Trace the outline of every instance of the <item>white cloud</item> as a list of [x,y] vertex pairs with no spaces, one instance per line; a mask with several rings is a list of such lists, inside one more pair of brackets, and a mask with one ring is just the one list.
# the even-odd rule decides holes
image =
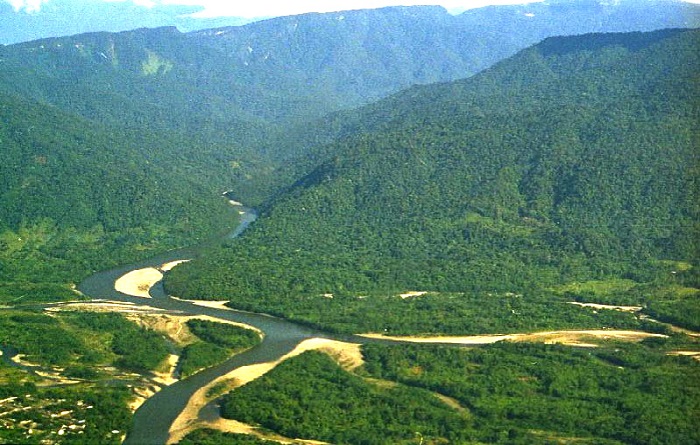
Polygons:
[[292,2],[280,2],[276,0],[259,0],[248,2],[243,2],[223,0],[162,0],[163,3],[172,4],[196,4],[204,6],[204,10],[195,15],[201,17],[230,16],[237,16],[251,18],[256,17],[290,15],[299,14],[307,12],[330,12],[346,10],[367,9],[388,6],[440,5],[450,10],[462,10],[497,4],[520,4],[538,2],[543,0],[299,0]]
[[30,13],[40,11],[42,3],[44,3],[49,0],[6,0],[14,9],[16,12],[23,11]]
[[[107,2],[130,2],[137,5],[149,8],[159,5],[178,5],[203,6],[203,10],[195,14],[196,17],[208,17],[231,16],[251,18],[268,17],[299,14],[309,12],[330,12],[346,10],[365,9],[389,6],[440,5],[451,11],[459,12],[469,9],[492,5],[518,4],[537,3],[545,0],[299,0],[283,2],[276,0],[256,0],[250,1],[228,0],[101,0]],[[30,13],[39,11],[44,3],[58,0],[0,0],[10,4],[17,11],[23,11]],[[700,0],[681,0],[690,3],[700,4]],[[96,0],[81,0],[86,2]]]

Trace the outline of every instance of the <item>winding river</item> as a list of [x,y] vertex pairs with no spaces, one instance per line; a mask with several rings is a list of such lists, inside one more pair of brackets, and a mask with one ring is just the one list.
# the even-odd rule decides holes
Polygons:
[[[151,298],[132,297],[116,291],[114,281],[132,270],[159,266],[174,261],[198,257],[198,249],[194,247],[169,252],[137,263],[94,274],[77,287],[82,293],[95,300],[111,300],[160,309],[183,315],[203,315],[250,325],[264,332],[263,342],[253,348],[234,356],[222,364],[212,367],[165,387],[148,399],[135,411],[131,430],[123,443],[130,445],[165,444],[169,441],[171,427],[196,391],[218,378],[242,366],[276,361],[289,353],[304,340],[312,338],[322,338],[361,343],[379,342],[395,344],[406,340],[400,338],[361,336],[340,336],[302,326],[285,320],[261,314],[201,306],[166,295],[161,280],[148,290]],[[548,336],[564,333],[569,334],[610,337],[618,336],[635,338],[664,335],[631,331],[598,330],[594,331],[556,331],[531,334],[495,335],[461,337],[452,342],[448,337],[424,338],[416,340],[420,343],[441,344],[483,345],[508,338],[527,340],[530,336],[535,341],[546,341]],[[244,209],[240,223],[228,237],[233,238],[239,236],[257,217],[252,210]],[[215,405],[211,403],[200,412],[200,419],[218,416]],[[578,346],[590,346],[579,342]]]
[[[259,329],[265,333],[263,341],[255,347],[233,357],[221,364],[207,369],[164,388],[148,399],[134,414],[132,428],[124,443],[128,445],[165,444],[168,440],[171,426],[195,391],[221,376],[239,367],[254,364],[275,361],[291,351],[303,340],[314,337],[336,338],[338,337],[277,318],[261,314],[205,307],[172,298],[166,294],[161,281],[150,289],[150,299],[128,296],[114,290],[114,283],[120,277],[131,270],[149,267],[158,267],[162,264],[172,261],[192,258],[197,255],[196,247],[168,252],[140,262],[110,270],[97,273],[83,281],[77,288],[91,299],[104,299],[148,306],[175,312],[185,315],[205,315],[247,324]],[[255,213],[247,208],[240,223],[229,237],[237,237],[255,220]]]

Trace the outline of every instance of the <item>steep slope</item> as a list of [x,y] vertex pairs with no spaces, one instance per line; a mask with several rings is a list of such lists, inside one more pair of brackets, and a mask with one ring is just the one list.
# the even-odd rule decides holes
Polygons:
[[[385,324],[396,330],[412,316],[413,330],[475,330],[462,311],[464,304],[501,304],[505,295],[528,294],[518,305],[555,308],[545,290],[572,281],[626,277],[642,282],[670,278],[671,260],[698,263],[697,108],[698,32],[675,30],[644,34],[606,34],[550,39],[471,79],[441,85],[417,87],[368,108],[361,120],[383,123],[376,132],[346,139],[327,150],[335,155],[277,199],[244,239],[173,272],[166,285],[172,293],[186,297],[230,298],[234,306],[273,312],[344,329],[376,329]],[[418,305],[391,306],[382,298],[410,290],[461,294],[429,298],[431,311],[419,311]],[[533,326],[543,321],[509,316],[488,328]],[[569,323],[574,316],[562,308]],[[335,299],[323,299],[322,294],[334,294]],[[370,294],[377,298],[357,299]]]
[[53,108],[13,96],[0,95],[0,203],[0,281],[4,283],[0,297],[10,284],[37,282],[69,282],[80,279],[97,268],[108,267],[158,251],[192,243],[195,238],[208,236],[236,222],[229,206],[219,195],[223,188],[216,166],[204,167],[195,154],[202,147],[191,146],[185,149],[179,146],[180,141],[145,131],[135,134],[96,124]]
[[[483,8],[452,16],[441,7],[400,7],[283,17],[241,26],[186,33],[173,28],[143,29],[118,33],[97,33],[43,40],[0,47],[0,91],[44,102],[93,121],[135,129],[177,133],[184,139],[196,136],[198,142],[224,144],[241,167],[230,180],[258,202],[266,197],[255,188],[267,191],[283,184],[264,172],[306,149],[305,145],[294,149],[285,142],[292,124],[304,125],[329,113],[361,105],[414,85],[465,78],[548,36],[599,31],[642,30],[673,26],[698,26],[698,6],[676,1],[623,1],[608,5],[593,0],[579,0],[522,6]],[[263,178],[253,183],[238,180],[259,177]],[[280,136],[269,143],[271,134]]]

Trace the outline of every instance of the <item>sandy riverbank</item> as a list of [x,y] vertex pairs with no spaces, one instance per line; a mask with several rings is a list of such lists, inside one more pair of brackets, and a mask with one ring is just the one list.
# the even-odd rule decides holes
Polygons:
[[613,305],[609,305],[593,303],[569,302],[571,304],[583,307],[589,307],[595,309],[604,309],[621,311],[626,312],[639,312],[644,308],[641,306],[631,306]]
[[163,279],[163,273],[171,270],[178,265],[191,260],[188,259],[182,259],[165,263],[158,267],[150,267],[133,270],[123,275],[116,280],[114,284],[115,290],[124,294],[137,297],[147,298],[151,298],[149,292],[155,284]]
[[320,442],[284,438],[277,436],[265,435],[254,427],[234,421],[219,419],[214,422],[203,422],[198,419],[198,413],[212,399],[206,395],[210,388],[219,384],[226,384],[229,391],[242,386],[260,377],[273,369],[281,362],[310,350],[317,350],[328,354],[346,369],[351,370],[360,366],[364,363],[360,349],[361,344],[348,343],[322,338],[312,338],[302,342],[292,351],[276,361],[240,367],[202,387],[192,396],[184,410],[172,425],[168,443],[176,443],[191,431],[201,428],[211,428],[243,434],[250,434],[284,443],[295,443],[316,444]]
[[[179,315],[168,313],[164,310],[148,306],[136,305],[132,303],[102,300],[96,300],[89,302],[69,303],[47,309],[51,311],[74,310],[102,312],[116,312],[125,314],[128,319],[143,327],[164,334],[179,346],[184,346],[197,340],[195,336],[191,333],[186,324],[188,320],[196,319],[228,324],[255,331],[262,339],[264,334],[261,330],[253,326],[238,322],[204,315]],[[180,356],[171,353],[160,371],[154,372],[152,378],[147,379],[145,385],[134,388],[135,397],[129,406],[132,411],[136,411],[145,401],[159,391],[162,387],[170,385],[180,380],[174,375]]]
[[414,336],[390,336],[376,333],[360,334],[362,337],[414,343],[437,343],[471,345],[482,345],[495,343],[501,341],[530,342],[558,343],[575,346],[586,347],[594,347],[598,345],[584,341],[596,339],[613,339],[625,341],[639,341],[651,337],[668,337],[664,335],[639,331],[613,330],[573,330],[569,331],[550,331],[522,334],[507,334],[460,336],[432,336],[428,337]]
[[115,281],[114,286],[115,290],[124,294],[137,297],[147,298],[151,298],[149,292],[152,286],[154,285],[163,278],[163,274],[160,270],[150,267],[131,271],[120,277]]

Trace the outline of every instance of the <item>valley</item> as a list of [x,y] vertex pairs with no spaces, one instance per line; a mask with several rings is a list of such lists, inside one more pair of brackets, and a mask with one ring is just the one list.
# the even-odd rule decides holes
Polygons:
[[672,0],[636,1],[557,0],[543,3],[481,8],[450,16],[442,7],[399,7],[282,17],[233,27],[185,32],[170,28],[80,34],[0,46],[0,427],[1,443],[250,444],[272,443],[337,444],[698,444],[700,373],[700,184],[698,176],[700,38],[697,5]]

